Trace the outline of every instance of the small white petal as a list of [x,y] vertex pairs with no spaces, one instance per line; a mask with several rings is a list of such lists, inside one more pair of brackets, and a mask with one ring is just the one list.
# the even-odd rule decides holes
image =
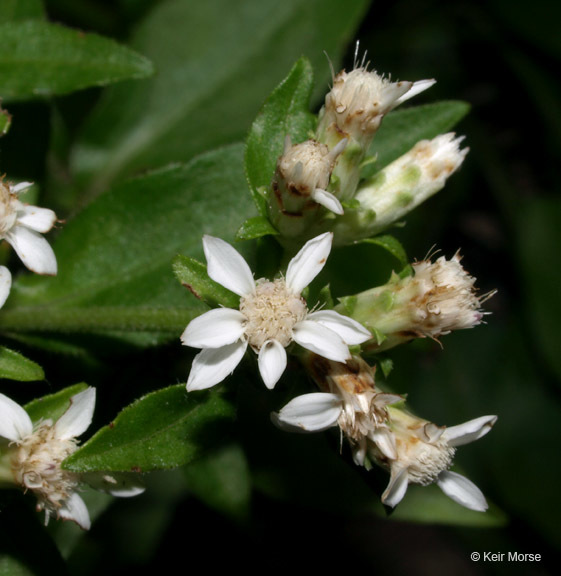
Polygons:
[[238,310],[226,308],[218,308],[209,311],[194,319],[187,326],[181,337],[181,341],[185,345],[197,348],[218,348],[235,342],[240,339],[244,332],[244,326],[245,316]]
[[414,82],[410,89],[403,95],[396,100],[394,107],[413,97],[422,92],[426,90],[432,86],[436,83],[436,79],[430,79],[428,80],[423,80]]
[[133,497],[142,493],[145,491],[145,486],[138,474],[122,473],[109,472],[111,473],[87,473],[81,475],[81,480],[93,488],[100,491],[106,492],[116,497]]
[[33,186],[33,183],[29,182],[22,182],[15,185],[10,186],[10,191],[15,194],[19,194],[23,192]]
[[37,274],[56,275],[57,271],[57,265],[56,258],[52,249],[48,242],[38,233],[23,226],[16,226],[7,233],[5,238],[12,246],[26,267]]
[[215,281],[240,296],[245,296],[251,294],[255,291],[255,283],[252,272],[244,258],[229,244],[220,238],[205,235],[203,238],[203,245],[206,258],[208,275]]
[[327,232],[308,241],[290,262],[287,269],[286,278],[287,287],[295,294],[300,294],[304,288],[310,284],[323,268],[330,253],[333,239],[333,233]]
[[293,340],[305,348],[325,358],[338,362],[345,363],[351,356],[348,347],[338,335],[330,329],[317,322],[305,320],[296,324],[293,328]]
[[366,328],[356,321],[346,316],[340,314],[332,310],[321,310],[307,315],[307,320],[317,322],[325,326],[340,336],[347,345],[358,345],[372,338],[372,335]]
[[277,340],[267,340],[262,346],[259,352],[258,363],[260,373],[267,388],[273,389],[285,370],[287,363],[287,355],[284,347]]
[[449,471],[445,471],[440,474],[436,483],[446,495],[456,502],[465,507],[477,511],[486,511],[488,507],[486,500],[483,494],[475,484],[463,476],[459,474]]
[[325,430],[335,425],[341,413],[342,407],[342,403],[340,397],[334,394],[326,393],[311,393],[296,397],[283,407],[280,412],[272,415],[275,421],[279,426],[289,429],[297,428],[304,431],[313,432]]
[[58,516],[66,520],[72,520],[84,530],[89,530],[91,526],[91,522],[87,508],[83,500],[77,493],[73,493],[70,497],[58,511]]
[[247,342],[240,340],[236,342],[216,349],[207,348],[203,350],[194,358],[193,362],[187,383],[187,391],[201,390],[209,388],[219,383],[232,373],[241,360],[247,348]]
[[54,225],[56,221],[56,216],[55,212],[49,209],[34,206],[24,205],[18,214],[17,219],[18,224],[22,225],[37,232],[44,233],[48,232]]
[[69,407],[65,412],[58,420],[55,425],[56,436],[60,439],[67,439],[79,436],[87,430],[92,420],[95,407],[96,397],[96,388],[90,387],[85,390],[71,397],[70,401],[71,403]]
[[407,468],[397,469],[396,467],[392,466],[391,478],[389,483],[381,498],[382,503],[393,508],[402,500],[406,493],[408,485],[408,475]]
[[18,404],[6,396],[0,393],[0,437],[13,441],[19,441],[33,433],[33,425],[29,416],[25,410]]
[[0,308],[4,305],[10,293],[12,281],[12,277],[10,272],[5,266],[0,266]]
[[323,206],[332,212],[338,215],[344,214],[344,210],[340,202],[334,195],[327,191],[317,188],[311,194],[312,199],[317,203]]
[[462,424],[446,428],[443,435],[449,445],[455,447],[470,443],[486,435],[491,429],[497,420],[497,416],[493,415],[488,415],[471,420]]
[[379,450],[388,458],[392,460],[397,460],[397,452],[395,436],[388,428],[377,428],[369,434],[370,439],[375,442]]

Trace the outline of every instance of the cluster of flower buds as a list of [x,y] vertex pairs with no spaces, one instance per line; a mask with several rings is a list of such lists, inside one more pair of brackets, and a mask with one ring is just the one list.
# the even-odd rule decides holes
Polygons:
[[377,234],[400,219],[443,187],[447,180],[461,165],[469,149],[460,149],[461,138],[457,138],[452,133],[419,142],[408,152],[376,173],[372,178],[361,181],[361,171],[365,163],[376,162],[370,151],[370,147],[385,115],[407,100],[431,87],[436,82],[432,80],[390,82],[355,57],[355,68],[350,72],[342,71],[332,78],[333,85],[319,114],[318,125],[313,139],[292,145],[288,134],[283,155],[279,158],[276,173],[268,192],[268,218],[279,233],[279,241],[288,248],[329,230],[335,233],[335,244],[343,245]]
[[454,330],[474,327],[483,321],[482,303],[493,293],[478,297],[474,279],[461,266],[459,252],[450,259],[416,261],[399,274],[393,273],[389,283],[340,299],[334,306],[329,296],[322,305],[310,308],[302,294],[324,267],[333,244],[345,245],[380,233],[445,186],[446,179],[460,167],[469,149],[460,149],[461,139],[450,133],[418,142],[411,150],[376,173],[374,177],[361,182],[359,174],[383,117],[398,105],[433,85],[434,80],[393,83],[355,61],[355,69],[333,76],[333,86],[319,115],[317,130],[312,139],[294,145],[287,134],[283,155],[279,157],[267,198],[268,217],[286,254],[295,254],[284,273],[277,278],[256,280],[242,256],[222,239],[205,236],[203,242],[209,278],[239,296],[239,308],[216,308],[191,321],[180,338],[184,345],[202,349],[194,359],[187,383],[188,392],[208,388],[224,380],[238,365],[249,346],[257,355],[259,371],[266,386],[273,389],[286,369],[288,353],[294,354],[320,390],[296,397],[271,418],[285,430],[316,432],[336,426],[349,444],[355,464],[369,468],[374,464],[390,471],[390,480],[381,502],[393,508],[402,500],[410,483],[425,485],[436,483],[446,495],[467,508],[482,511],[488,507],[484,497],[475,484],[450,470],[456,447],[484,436],[496,421],[496,416],[485,416],[451,428],[441,427],[406,412],[404,396],[381,391],[375,384],[374,370],[360,355],[384,351],[415,338],[438,338]]

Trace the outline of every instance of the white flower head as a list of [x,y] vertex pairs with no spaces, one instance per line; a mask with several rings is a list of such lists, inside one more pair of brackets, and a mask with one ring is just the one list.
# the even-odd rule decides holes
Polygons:
[[225,308],[213,309],[190,322],[181,337],[182,344],[203,349],[194,359],[187,385],[187,391],[206,389],[219,383],[231,373],[239,363],[249,345],[258,355],[259,370],[266,386],[273,389],[287,366],[286,347],[293,341],[321,356],[345,363],[350,357],[348,346],[360,344],[371,337],[370,333],[357,322],[330,310],[309,311],[301,293],[324,267],[332,245],[332,233],[325,233],[307,242],[290,262],[285,277],[271,281],[264,279],[256,281],[246,261],[232,246],[217,237],[203,236],[203,243],[210,278],[241,297],[239,310]]
[[481,304],[496,292],[492,292],[481,297],[477,296],[475,285],[476,279],[468,274],[461,264],[461,258],[459,251],[448,261],[443,255],[434,262],[428,260],[412,263],[415,275],[408,280],[415,287],[416,295],[412,303],[416,309],[416,322],[412,329],[431,337],[437,337],[442,334],[446,334],[454,330],[471,328],[481,323],[486,312],[482,311]]
[[463,476],[449,470],[452,463],[456,447],[475,441],[489,432],[497,420],[497,416],[484,416],[449,428],[441,427],[411,415],[399,409],[389,408],[390,418],[390,427],[395,437],[396,454],[395,458],[389,458],[372,444],[369,454],[382,465],[390,469],[391,476],[389,484],[382,496],[382,503],[394,507],[404,498],[409,482],[425,486],[435,482],[447,496],[463,506],[476,511],[485,511],[488,507],[485,498],[479,489],[469,480]]
[[14,249],[26,267],[37,274],[50,275],[57,275],[57,264],[55,255],[49,243],[43,238],[42,234],[48,232],[54,225],[56,221],[56,215],[52,210],[24,204],[18,199],[18,195],[33,185],[31,183],[25,182],[13,185],[0,180],[0,239],[5,239]]
[[280,412],[272,415],[273,422],[281,428],[291,431],[316,432],[337,425],[350,444],[356,465],[364,465],[368,444],[372,442],[376,442],[388,457],[396,457],[394,438],[387,424],[388,417],[387,406],[404,400],[400,395],[384,393],[375,386],[373,370],[362,358],[355,356],[344,365],[315,355],[311,355],[306,365],[307,370],[323,392],[305,394],[295,398],[282,408]]
[[[274,186],[286,194],[283,199],[283,209],[294,213],[295,209],[302,211],[302,202],[310,198],[315,202],[323,206],[332,212],[339,215],[343,214],[343,208],[337,197],[327,190],[336,160],[345,148],[347,141],[343,140],[330,151],[326,145],[314,140],[310,140],[294,145],[290,144],[290,137],[286,137],[284,154],[278,160]],[[286,206],[292,203],[296,206]]]
[[[45,525],[51,516],[73,521],[86,531],[90,526],[90,518],[86,505],[78,493],[82,479],[80,475],[62,468],[60,464],[78,448],[77,437],[84,433],[91,423],[95,405],[95,388],[88,388],[70,398],[70,406],[56,422],[49,419],[33,423],[25,410],[5,395],[0,394],[0,436],[9,442],[7,454],[11,457],[11,471],[14,482],[26,491],[31,490],[37,498],[37,511],[45,511]],[[115,495],[134,495],[143,491],[137,484],[126,489],[121,485],[116,486]]]
[[374,70],[369,71],[366,66],[356,66],[349,74],[343,70],[333,78],[333,87],[326,97],[325,104],[321,121],[326,126],[334,124],[340,132],[347,134],[360,143],[366,143],[378,129],[384,115],[402,103],[432,86],[436,80],[423,80],[415,82],[404,81],[392,82],[388,79],[380,75]]

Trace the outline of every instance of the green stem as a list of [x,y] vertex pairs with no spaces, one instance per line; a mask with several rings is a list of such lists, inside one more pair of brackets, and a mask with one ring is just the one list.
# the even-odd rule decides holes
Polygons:
[[190,320],[199,314],[198,310],[184,309],[113,307],[104,307],[72,308],[62,307],[36,308],[18,308],[3,310],[0,314],[0,331],[27,332],[47,331],[54,332],[129,331],[127,332],[151,331],[177,333],[183,331]]

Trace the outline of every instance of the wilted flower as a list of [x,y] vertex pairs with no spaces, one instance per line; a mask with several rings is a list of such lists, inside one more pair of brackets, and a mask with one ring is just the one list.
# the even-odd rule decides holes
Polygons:
[[[78,448],[77,438],[87,429],[91,422],[95,405],[95,388],[89,388],[70,398],[70,406],[56,422],[49,419],[33,423],[25,410],[16,403],[4,395],[0,393],[0,436],[9,442],[3,456],[3,479],[8,480],[9,473],[6,468],[10,469],[13,482],[24,489],[32,491],[37,498],[37,511],[45,510],[45,525],[51,516],[74,521],[85,530],[90,528],[90,519],[86,505],[78,493],[79,486],[83,479],[80,475],[66,470],[61,467],[62,462]],[[122,486],[116,478],[108,476],[105,481],[93,479],[99,488],[119,496],[132,496],[144,491],[137,483]]]
[[402,103],[432,86],[436,80],[423,80],[415,82],[404,81],[394,82],[377,74],[375,70],[369,71],[366,66],[356,66],[351,72],[342,71],[333,78],[333,85],[331,91],[326,95],[324,108],[320,114],[320,132],[330,130],[351,137],[363,147],[367,147],[369,142],[380,126],[383,116]]
[[355,463],[364,466],[368,443],[375,442],[390,458],[395,456],[394,440],[387,423],[388,417],[387,406],[404,400],[398,395],[385,393],[375,387],[373,371],[362,358],[355,356],[345,364],[335,362],[310,353],[306,359],[305,365],[308,372],[323,392],[305,394],[295,398],[282,408],[280,412],[272,415],[273,420],[280,428],[310,432],[320,431],[337,425],[350,443]]
[[486,312],[482,311],[481,306],[494,292],[478,297],[475,287],[476,279],[468,274],[461,264],[461,257],[458,251],[449,261],[443,256],[434,261],[425,260],[411,264],[415,274],[402,278],[395,274],[387,284],[344,299],[349,315],[386,338],[370,342],[365,347],[378,350],[387,349],[414,338],[423,337],[437,338],[454,330],[471,328],[481,323]]
[[321,271],[331,250],[332,234],[326,233],[309,241],[289,263],[286,276],[272,281],[262,279],[255,281],[248,265],[240,254],[231,246],[219,238],[204,235],[203,244],[208,266],[208,274],[212,279],[241,297],[239,310],[225,308],[213,309],[190,322],[181,338],[183,344],[203,349],[194,359],[187,385],[188,391],[208,388],[220,382],[231,373],[241,360],[248,345],[258,354],[259,370],[266,386],[273,389],[288,364],[285,348],[293,341],[324,357],[343,362],[350,359],[348,345],[360,344],[370,338],[370,333],[358,323],[331,310],[310,311],[300,293]]
[[41,234],[50,231],[56,221],[56,215],[52,210],[24,204],[18,199],[18,195],[33,185],[31,183],[25,182],[14,185],[6,183],[0,180],[0,239],[5,239],[14,249],[26,267],[37,274],[53,275],[57,274],[57,263],[53,250]]
[[432,423],[418,418],[399,409],[389,407],[389,425],[395,438],[396,454],[395,458],[389,458],[372,443],[369,447],[369,455],[382,465],[390,469],[391,477],[389,484],[382,496],[382,503],[394,507],[404,498],[409,482],[425,486],[434,483],[449,497],[463,506],[476,511],[484,511],[488,508],[485,498],[477,486],[463,476],[448,470],[452,463],[456,447],[475,441],[488,433],[497,420],[497,416],[484,416],[453,427],[439,427]]

